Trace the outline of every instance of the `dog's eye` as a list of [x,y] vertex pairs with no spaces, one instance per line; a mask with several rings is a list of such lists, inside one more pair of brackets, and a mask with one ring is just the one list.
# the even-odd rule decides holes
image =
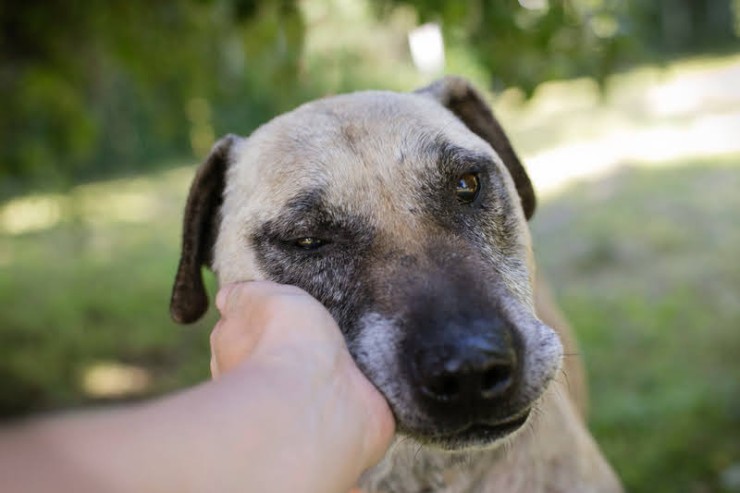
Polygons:
[[481,187],[479,178],[477,173],[470,172],[461,175],[458,179],[455,191],[457,197],[460,202],[467,204],[474,202],[478,195]]
[[298,239],[293,242],[293,245],[301,249],[306,250],[315,250],[323,246],[329,242],[318,238],[310,237],[304,237]]

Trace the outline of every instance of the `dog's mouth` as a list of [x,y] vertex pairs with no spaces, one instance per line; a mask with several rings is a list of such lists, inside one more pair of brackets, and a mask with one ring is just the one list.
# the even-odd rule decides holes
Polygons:
[[435,434],[434,441],[437,445],[450,449],[464,448],[474,446],[486,446],[513,433],[522,427],[528,419],[530,414],[530,408],[509,418],[495,422],[479,422],[470,424],[461,429],[447,433]]

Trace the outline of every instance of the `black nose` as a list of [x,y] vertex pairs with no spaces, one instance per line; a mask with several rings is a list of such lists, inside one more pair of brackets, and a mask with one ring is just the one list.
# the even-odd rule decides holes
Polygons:
[[456,341],[453,345],[437,346],[427,346],[417,354],[414,363],[418,388],[426,398],[439,403],[455,404],[484,405],[505,397],[514,385],[517,359],[509,337],[469,337]]

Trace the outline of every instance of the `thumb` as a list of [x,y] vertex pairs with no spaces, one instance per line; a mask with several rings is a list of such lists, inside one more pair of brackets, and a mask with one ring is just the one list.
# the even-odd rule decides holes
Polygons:
[[214,327],[210,336],[211,358],[211,372],[214,378],[225,372],[230,371],[251,354],[261,335],[263,327],[259,324],[251,323],[250,316],[250,297],[248,283],[234,283],[226,285],[220,289],[216,297],[216,305],[221,315],[220,319]]
[[219,289],[215,301],[216,306],[223,317],[230,309],[233,310],[235,303],[235,298],[238,298],[245,284],[246,283],[231,283],[225,285]]

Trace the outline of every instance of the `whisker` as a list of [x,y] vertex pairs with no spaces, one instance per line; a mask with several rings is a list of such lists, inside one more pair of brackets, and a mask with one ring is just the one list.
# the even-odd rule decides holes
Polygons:
[[418,444],[416,448],[413,458],[415,462],[419,454],[422,450],[422,445],[420,444]]
[[562,368],[561,367],[560,372],[564,377],[566,386],[569,391],[572,390],[568,375],[564,368]]

